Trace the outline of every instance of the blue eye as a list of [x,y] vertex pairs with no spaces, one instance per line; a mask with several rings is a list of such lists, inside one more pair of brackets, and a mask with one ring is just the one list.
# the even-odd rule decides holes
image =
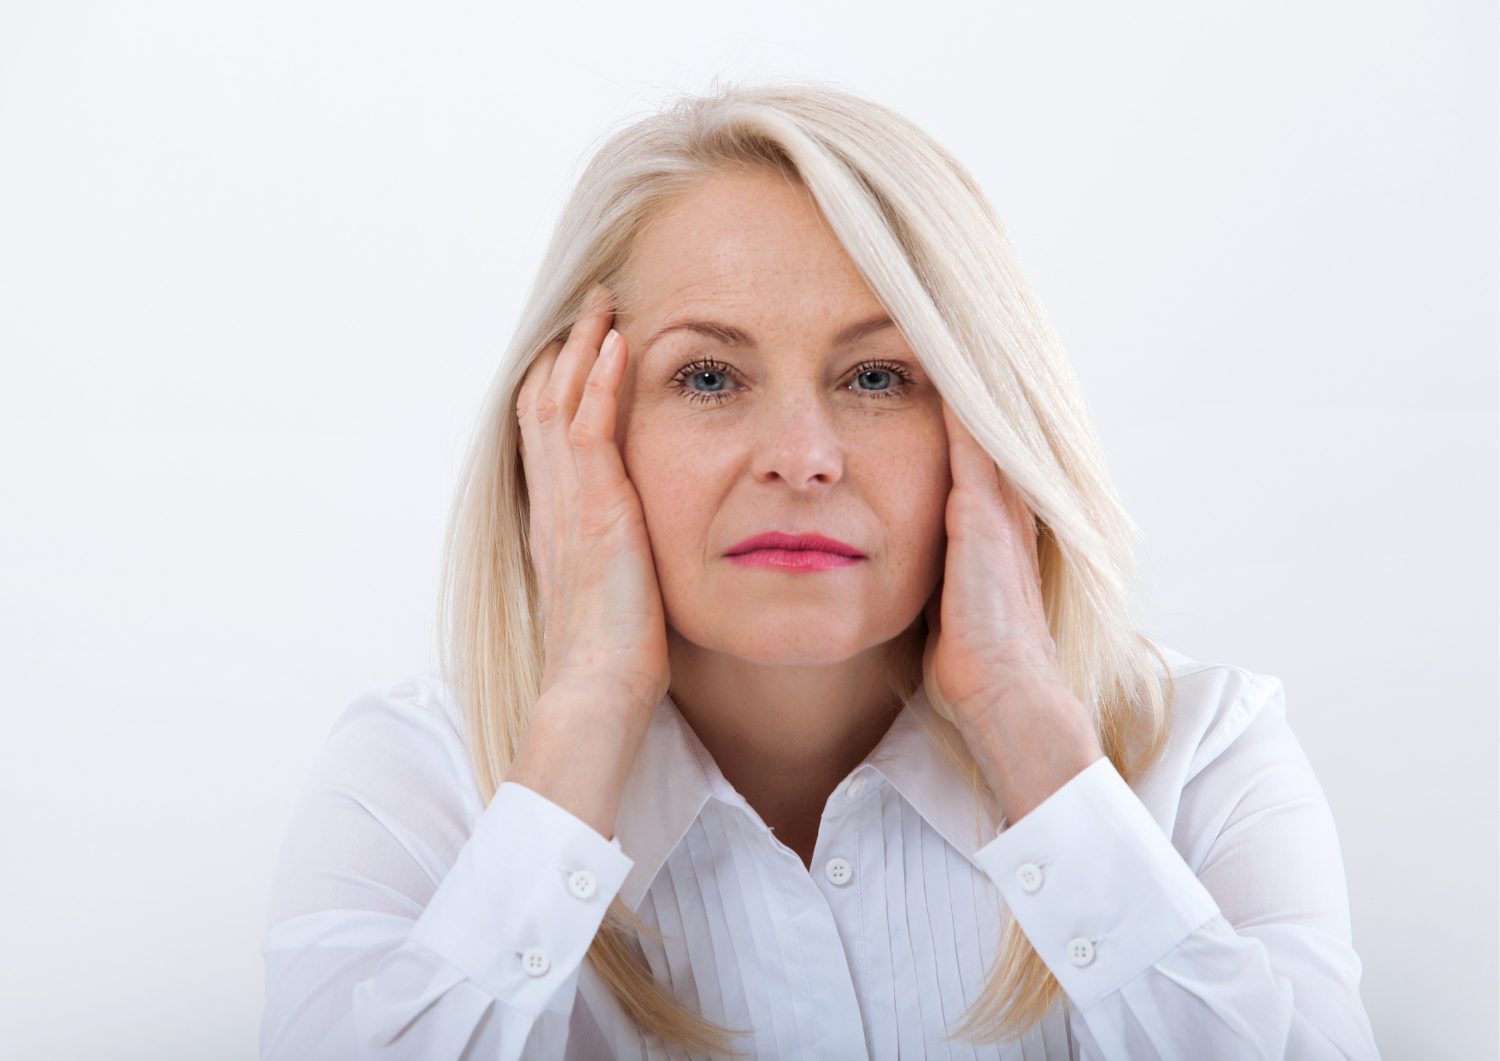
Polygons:
[[[872,367],[864,369],[857,374],[856,379],[863,378],[868,382],[868,377],[873,376],[879,377],[883,374],[888,377],[895,377],[894,369]],[[898,378],[897,382],[887,384],[886,388],[870,393],[889,394],[899,389],[901,385]]]
[[722,363],[708,359],[699,359],[686,366],[674,377],[674,381],[690,400],[702,402],[720,402],[729,395],[723,390],[700,391],[684,386],[684,381],[699,377],[712,377],[715,384],[724,385],[729,382],[727,366]]
[[[700,358],[686,365],[673,377],[672,385],[683,392],[684,398],[701,403],[720,403],[732,396],[732,391],[722,389],[698,390],[686,384],[697,377],[708,377],[712,384],[727,384],[732,382],[732,372],[727,364],[711,358]],[[906,397],[914,378],[896,363],[872,360],[857,367],[854,380],[864,378],[867,383],[878,382],[882,376],[893,377],[898,381],[879,389],[853,388],[859,393],[878,398]]]

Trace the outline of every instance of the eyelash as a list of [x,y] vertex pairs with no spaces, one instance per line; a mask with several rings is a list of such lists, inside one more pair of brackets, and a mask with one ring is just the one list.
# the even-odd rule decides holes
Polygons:
[[[711,358],[700,358],[682,367],[672,379],[673,385],[683,392],[688,401],[717,404],[731,396],[731,391],[712,392],[696,391],[686,386],[686,381],[700,372],[708,371],[720,373],[732,379],[733,373],[727,364]],[[905,397],[914,382],[913,377],[899,365],[888,361],[877,360],[863,363],[857,367],[856,377],[868,371],[886,371],[899,379],[898,384],[884,391],[868,391],[858,392],[880,398],[887,399]]]

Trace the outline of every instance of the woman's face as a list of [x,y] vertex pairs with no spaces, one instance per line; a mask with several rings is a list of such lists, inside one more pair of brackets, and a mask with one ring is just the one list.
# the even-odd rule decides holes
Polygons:
[[[661,214],[635,246],[629,268],[639,294],[615,324],[629,343],[616,432],[626,469],[642,500],[669,629],[698,646],[767,665],[833,664],[897,637],[917,619],[942,574],[950,471],[940,397],[894,324],[841,340],[839,333],[887,314],[805,193],[774,175],[714,176]],[[743,539],[769,531],[821,534],[856,547],[866,558],[849,565],[809,573],[735,563],[725,554]],[[712,323],[718,333],[675,325],[688,320]]]

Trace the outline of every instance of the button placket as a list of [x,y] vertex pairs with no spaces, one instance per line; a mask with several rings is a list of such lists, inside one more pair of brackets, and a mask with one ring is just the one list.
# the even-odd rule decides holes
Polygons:
[[852,880],[853,872],[852,864],[847,860],[841,857],[834,857],[827,861],[824,868],[825,876],[830,882],[837,886],[842,887],[848,884]]

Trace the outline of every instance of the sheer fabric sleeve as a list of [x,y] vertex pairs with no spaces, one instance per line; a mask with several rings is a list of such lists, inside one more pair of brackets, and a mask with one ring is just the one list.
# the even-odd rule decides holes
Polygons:
[[1063,987],[1075,1009],[1075,1030],[1085,1059],[1379,1059],[1359,990],[1362,965],[1354,950],[1342,857],[1330,806],[1286,719],[1281,682],[1257,675],[1230,716],[1253,717],[1221,752],[1189,773],[1171,840],[1107,758],[1098,759],[977,852],[976,859],[995,882],[1017,922]]
[[556,804],[521,784],[503,783],[488,806],[480,810],[461,741],[436,707],[413,698],[372,691],[353,701],[336,723],[297,802],[276,866],[263,943],[266,994],[259,1038],[262,1059],[500,1059],[563,1055],[581,963],[610,903],[634,863],[617,845]]

